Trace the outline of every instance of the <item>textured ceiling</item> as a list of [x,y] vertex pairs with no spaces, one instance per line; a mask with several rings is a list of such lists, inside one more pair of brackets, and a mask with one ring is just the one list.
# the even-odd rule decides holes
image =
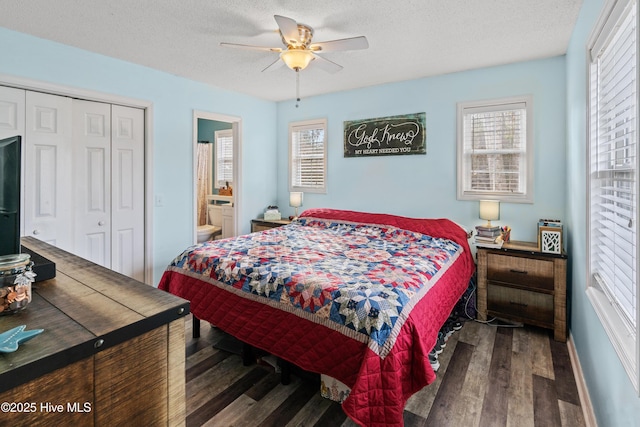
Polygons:
[[273,15],[277,14],[289,17],[314,28],[314,42],[364,35],[369,41],[369,50],[324,53],[324,57],[343,66],[341,72],[330,74],[311,66],[300,73],[300,88],[302,97],[519,61],[564,55],[583,0],[359,0],[290,1],[285,0],[0,0],[0,26],[39,37],[164,71],[176,75],[269,100],[282,100],[295,98],[295,73],[284,66],[265,72],[260,72],[278,57],[275,53],[220,47],[221,42],[283,47]]

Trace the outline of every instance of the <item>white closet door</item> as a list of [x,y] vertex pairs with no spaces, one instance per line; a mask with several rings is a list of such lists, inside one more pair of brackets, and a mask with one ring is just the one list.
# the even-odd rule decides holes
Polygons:
[[[24,90],[0,86],[0,139],[12,137],[17,135],[22,137],[22,145],[21,149],[22,155],[21,180],[21,187],[24,188],[25,178],[25,153],[26,149],[25,145],[26,141],[24,137],[25,131],[25,97],[26,95]],[[24,236],[24,191],[21,191],[20,208],[20,233]]]
[[26,149],[24,222],[25,226],[25,235],[32,236],[66,250],[73,252],[73,207],[72,174],[72,124],[72,98],[27,91],[26,96]]
[[116,271],[141,281],[144,280],[144,139],[144,110],[134,108],[112,105],[112,269]]
[[20,89],[10,88],[11,87],[0,86],[0,139],[6,138],[18,135],[24,137],[25,123],[25,91]]
[[109,104],[73,99],[73,177],[75,198],[74,209],[75,218],[74,225],[75,246],[74,253],[108,268],[111,267],[111,121]]

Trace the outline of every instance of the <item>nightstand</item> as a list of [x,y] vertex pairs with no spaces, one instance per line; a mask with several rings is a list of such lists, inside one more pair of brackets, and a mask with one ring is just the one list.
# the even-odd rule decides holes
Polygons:
[[567,255],[543,253],[539,251],[536,243],[514,241],[503,245],[501,249],[477,247],[477,307],[479,320],[487,321],[487,317],[495,317],[529,324],[554,330],[554,340],[565,342],[567,337],[566,310],[566,267]]
[[289,219],[273,220],[265,220],[262,218],[258,218],[260,219],[255,219],[251,220],[251,232],[256,232],[278,227],[292,223]]

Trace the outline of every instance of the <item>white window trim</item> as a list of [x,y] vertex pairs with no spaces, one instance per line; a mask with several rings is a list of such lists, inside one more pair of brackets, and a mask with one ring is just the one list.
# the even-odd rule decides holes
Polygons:
[[[587,215],[586,226],[587,249],[586,278],[586,293],[628,376],[637,393],[640,392],[640,342],[629,329],[629,325],[610,298],[594,283],[595,279],[591,273],[591,214],[590,210],[591,202],[591,179],[590,175],[591,149],[591,102],[590,98],[591,90],[590,65],[595,56],[611,36],[610,34],[619,18],[633,0],[608,0],[603,8],[597,23],[594,27],[587,43],[587,129],[586,186],[587,200],[586,211]],[[640,307],[640,277],[640,272],[636,271],[636,307]],[[636,111],[636,133],[640,128],[640,114]],[[636,325],[640,325],[640,310],[636,309]],[[636,234],[636,248],[640,247],[640,233]],[[636,194],[638,194],[638,178],[636,174]],[[640,40],[636,26],[636,43]],[[636,197],[637,209],[640,209],[640,202]],[[640,71],[636,65],[636,73]],[[640,81],[636,75],[636,82]]]
[[[533,97],[530,95],[482,101],[464,102],[457,103],[457,200],[499,200],[504,202],[525,203],[533,203],[533,168],[534,164],[533,105]],[[502,105],[506,106],[512,104],[522,104],[523,102],[526,106],[526,117],[527,127],[526,131],[525,170],[521,177],[526,180],[524,193],[515,195],[510,193],[486,191],[466,191],[464,188],[465,177],[464,144],[464,115],[466,110],[480,110],[484,108],[492,110]]]
[[[328,131],[326,118],[318,119],[294,122],[290,122],[288,130],[289,144],[289,161],[288,170],[289,192],[301,192],[327,194],[327,183],[328,179],[327,172]],[[293,158],[293,140],[292,136],[294,131],[299,128],[309,128],[307,127],[324,128],[323,161],[324,185],[321,187],[316,187],[294,186],[292,180]]]
[[[229,137],[233,138],[233,129],[225,129],[223,130],[218,130],[214,132],[214,141],[212,153],[213,158],[213,162],[214,172],[212,175],[212,188],[218,189],[222,187],[217,179],[218,165],[217,159],[218,145],[218,138],[225,138]],[[229,180],[230,184],[233,184],[233,180]],[[233,165],[233,159],[232,162]]]

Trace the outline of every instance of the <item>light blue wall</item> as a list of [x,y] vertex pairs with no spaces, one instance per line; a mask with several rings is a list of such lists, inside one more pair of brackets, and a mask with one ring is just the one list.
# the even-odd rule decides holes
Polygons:
[[242,117],[242,178],[246,191],[242,194],[240,202],[242,210],[239,220],[241,232],[249,232],[250,218],[255,218],[275,197],[275,139],[276,107],[274,103],[227,91],[140,66],[0,28],[0,73],[38,81],[145,100],[153,103],[153,186],[155,194],[164,197],[164,207],[153,207],[153,283],[157,283],[164,269],[172,259],[193,242],[194,219],[193,182],[193,109]]
[[[447,217],[469,226],[474,226],[483,222],[478,217],[478,202],[456,200],[456,103],[461,102],[533,94],[535,159],[534,204],[501,203],[501,219],[496,223],[512,226],[512,239],[535,241],[537,220],[542,217],[565,218],[565,61],[563,57],[513,64],[355,90],[302,99],[297,109],[294,102],[278,103],[277,125],[278,169],[278,204],[287,215],[292,214],[293,208],[288,207],[288,122],[324,117],[328,118],[328,194],[305,194],[303,208],[328,207],[379,212],[420,217]],[[343,121],[379,117],[426,111],[427,155],[348,158],[343,157]]]
[[601,427],[614,426],[640,426],[640,401],[591,304],[586,295],[587,250],[586,241],[587,226],[586,217],[586,197],[587,103],[587,93],[586,48],[587,40],[605,2],[601,0],[585,0],[567,52],[567,121],[566,206],[568,229],[569,270],[571,315],[571,330],[598,423]]

